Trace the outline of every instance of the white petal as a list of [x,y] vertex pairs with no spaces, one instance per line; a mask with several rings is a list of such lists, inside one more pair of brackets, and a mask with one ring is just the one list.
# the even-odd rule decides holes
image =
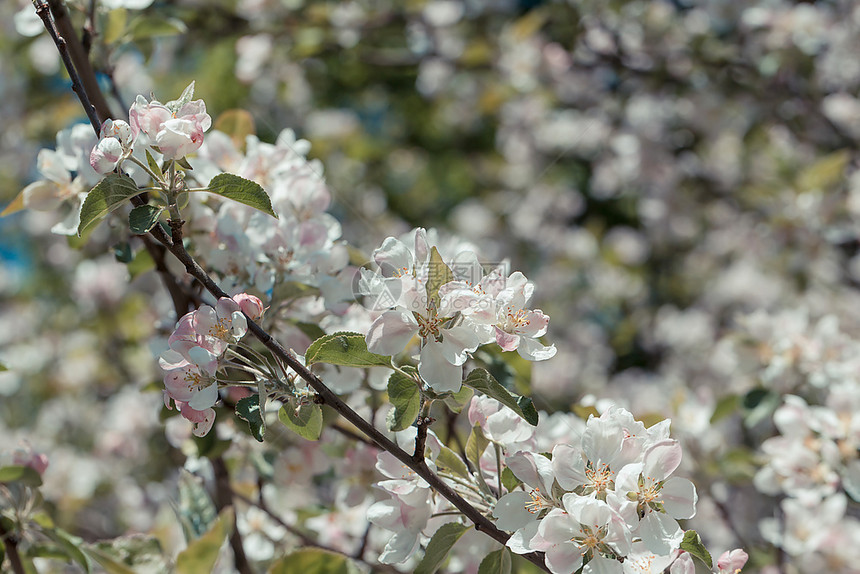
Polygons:
[[438,392],[444,392],[449,391],[456,392],[461,388],[462,378],[462,367],[451,364],[444,356],[442,352],[442,345],[431,340],[426,343],[422,348],[418,367],[419,373],[424,380],[432,389]]
[[372,352],[388,356],[392,356],[402,351],[418,330],[417,322],[411,314],[395,310],[385,312],[373,322],[366,336],[367,348]]

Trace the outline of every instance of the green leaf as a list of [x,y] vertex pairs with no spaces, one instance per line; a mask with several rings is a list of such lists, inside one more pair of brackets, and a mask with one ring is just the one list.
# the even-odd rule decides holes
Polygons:
[[34,487],[38,487],[43,483],[40,474],[34,469],[28,466],[10,465],[11,466],[0,467],[0,483],[19,482],[24,485]]
[[762,421],[770,419],[773,413],[780,405],[781,399],[779,394],[763,388],[757,388],[748,392],[742,399],[741,404],[744,410],[744,423],[747,428],[752,428]]
[[305,354],[305,360],[307,365],[320,362],[343,366],[362,367],[384,366],[391,368],[391,358],[385,356],[369,352],[366,345],[365,336],[358,333],[346,332],[340,332],[321,337],[313,342],[308,348]]
[[680,549],[687,552],[702,561],[708,568],[712,568],[712,558],[708,550],[704,547],[698,534],[695,530],[689,530],[684,533],[684,536],[680,546]]
[[289,404],[282,406],[279,412],[279,419],[286,427],[295,432],[306,439],[315,441],[319,439],[321,434],[323,420],[321,407],[317,404],[309,403],[301,405],[297,408]]
[[131,280],[132,279],[145,272],[155,268],[155,263],[151,255],[147,249],[142,249],[134,254],[134,258],[128,263],[127,268]]
[[278,218],[277,214],[273,210],[270,199],[265,190],[257,183],[229,173],[223,173],[214,177],[210,182],[207,191],[252,207],[272,216]]
[[193,167],[191,165],[185,157],[183,157],[176,160],[175,160],[177,165],[183,168],[184,170],[193,171]]
[[88,193],[82,205],[78,230],[78,236],[100,219],[116,209],[132,197],[141,193],[134,181],[127,176],[111,173],[106,176]]
[[719,400],[710,419],[710,423],[713,424],[727,417],[736,412],[740,403],[738,395],[731,394],[723,397]]
[[503,386],[487,371],[481,368],[477,368],[470,372],[462,384],[464,384],[486,395],[499,401],[503,404],[511,409],[529,423],[534,426],[538,424],[538,414],[533,405],[531,399],[514,395]]
[[80,549],[110,574],[124,574],[128,572],[140,573],[147,572],[170,572],[169,561],[158,540],[155,536],[140,534],[134,534],[83,545]]
[[167,18],[160,16],[147,14],[139,16],[130,22],[123,38],[126,41],[135,41],[150,38],[170,36],[181,34],[187,32],[187,26],[180,20],[176,18]]
[[420,390],[415,380],[395,370],[390,376],[388,382],[388,392],[389,400],[394,408],[387,414],[387,424],[388,430],[395,432],[403,430],[411,426],[418,416],[421,399]]
[[146,149],[145,152],[148,166],[153,173],[157,175],[164,175],[161,168],[148,149]]
[[51,529],[43,530],[42,533],[49,537],[61,547],[66,556],[79,564],[87,574],[92,571],[91,565],[82,549],[83,544],[83,540],[68,533],[60,529]]
[[199,538],[189,543],[188,547],[177,556],[176,563],[176,574],[195,574],[203,572],[211,572],[217,560],[224,541],[232,532],[234,525],[234,512],[232,507],[227,507],[219,514],[218,518],[209,530]]
[[257,394],[240,399],[236,405],[235,412],[238,417],[248,422],[252,436],[259,442],[263,442],[263,436],[265,432],[265,425],[260,408],[259,400],[260,396]]
[[487,555],[481,562],[478,569],[478,574],[510,574],[512,567],[512,557],[508,548],[502,548]]
[[469,437],[468,437],[465,449],[467,458],[477,469],[480,465],[480,460],[481,456],[490,442],[484,435],[480,426],[477,423],[472,429]]
[[469,404],[475,392],[469,387],[461,386],[460,390],[445,397],[443,399],[444,404],[454,413],[460,413],[465,406]]
[[449,448],[448,447],[442,446],[439,454],[436,460],[437,467],[446,469],[459,476],[465,478],[469,477],[468,468],[459,455]]
[[209,495],[199,479],[183,469],[180,474],[178,487],[179,491],[179,503],[175,510],[186,540],[196,539],[208,530],[214,522],[217,516],[216,508]]
[[163,208],[148,204],[134,207],[129,214],[129,226],[132,233],[136,235],[141,235],[150,231],[156,224]]
[[431,539],[428,544],[423,558],[414,571],[415,574],[433,574],[440,568],[447,557],[449,552],[453,546],[468,529],[465,525],[453,522],[442,525],[436,532]]
[[133,259],[133,255],[130,244],[124,241],[117,244],[113,247],[115,257],[118,262],[122,263],[127,264]]
[[798,174],[796,182],[799,191],[803,192],[816,190],[826,191],[831,187],[844,180],[844,174],[846,167],[852,156],[848,149],[842,149],[827,155],[819,159],[810,166],[805,168]]
[[431,249],[428,267],[428,276],[426,285],[426,289],[428,304],[432,305],[434,309],[438,309],[440,304],[441,299],[438,293],[440,287],[445,284],[454,280],[454,274],[444,261],[434,245]]
[[509,467],[505,467],[502,471],[502,477],[501,477],[503,486],[507,489],[508,492],[512,492],[512,491],[523,482],[517,478]]
[[360,574],[361,571],[354,562],[344,555],[320,549],[312,549],[308,548],[293,552],[272,564],[266,574]]

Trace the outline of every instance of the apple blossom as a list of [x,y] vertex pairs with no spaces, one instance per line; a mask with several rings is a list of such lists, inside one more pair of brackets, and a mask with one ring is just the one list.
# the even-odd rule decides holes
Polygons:
[[203,144],[204,134],[211,126],[211,117],[207,114],[204,100],[190,101],[193,92],[193,83],[184,91],[182,99],[164,104],[156,100],[148,101],[139,94],[129,110],[130,123],[133,134],[142,133],[147,136],[149,144],[157,147],[166,160],[179,159],[195,151]]

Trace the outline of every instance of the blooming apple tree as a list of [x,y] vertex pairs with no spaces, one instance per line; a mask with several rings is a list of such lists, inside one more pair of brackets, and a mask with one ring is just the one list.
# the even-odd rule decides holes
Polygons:
[[[18,573],[55,568],[57,557],[81,571],[367,572],[738,573],[748,564],[767,573],[855,569],[860,466],[856,234],[857,197],[851,138],[857,137],[856,75],[839,55],[853,53],[848,8],[761,2],[746,7],[647,3],[511,6],[433,0],[402,11],[372,3],[236,2],[200,10],[193,2],[38,0],[20,3],[10,21],[27,40],[28,64],[40,75],[67,73],[89,122],[62,125],[53,148],[33,149],[34,177],[1,213],[25,218],[57,273],[46,282],[72,295],[71,306],[100,318],[97,328],[76,325],[68,309],[44,311],[11,302],[9,316],[27,318],[21,332],[0,340],[3,429],[21,443],[0,453],[0,567]],[[75,451],[31,445],[22,419],[33,410],[36,427],[79,442]],[[59,389],[65,402],[52,408],[8,407],[26,393],[49,395]],[[366,87],[401,83],[404,69],[423,106]],[[122,510],[114,522],[90,519],[110,497]],[[108,365],[113,387],[98,377],[93,362]],[[82,422],[99,420],[97,435],[79,435]],[[52,366],[38,349],[47,345],[63,358]],[[35,337],[41,321],[63,336]],[[36,381],[20,392],[5,381]],[[34,373],[55,370],[47,386]],[[206,61],[192,76],[187,62]],[[341,94],[359,85],[354,102]],[[332,82],[324,98],[317,82]]]

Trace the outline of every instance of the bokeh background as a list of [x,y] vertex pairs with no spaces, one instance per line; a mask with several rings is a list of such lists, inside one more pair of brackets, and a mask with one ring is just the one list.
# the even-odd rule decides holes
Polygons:
[[[529,391],[540,409],[585,412],[614,401],[648,422],[670,417],[701,497],[699,517],[690,522],[714,548],[746,547],[753,556],[750,571],[795,572],[856,572],[857,547],[795,536],[788,521],[770,535],[762,520],[785,518],[786,491],[766,492],[753,480],[774,458],[761,444],[782,432],[772,417],[788,393],[833,410],[846,426],[843,457],[823,496],[847,490],[860,439],[857,338],[860,334],[860,181],[856,148],[860,130],[860,3],[849,1],[722,0],[646,1],[439,0],[320,2],[297,0],[127,1],[98,1],[91,55],[118,118],[138,93],[172,100],[193,79],[213,118],[236,107],[251,112],[259,138],[270,142],[287,126],[312,143],[309,157],[321,159],[345,240],[367,255],[384,239],[422,225],[472,241],[486,262],[507,260],[537,284],[534,304],[552,317],[547,339],[559,348],[556,358],[531,366]],[[155,274],[117,262],[107,231],[88,243],[49,233],[61,214],[25,211],[0,220],[0,364],[0,448],[13,448],[24,440],[51,459],[42,493],[56,523],[89,541],[136,532],[169,531],[184,443],[165,434],[155,350],[176,318]],[[38,149],[54,146],[57,131],[85,120],[50,39],[22,11],[31,5],[25,0],[0,4],[0,207],[36,178]],[[857,534],[858,503],[850,499],[840,517],[815,529]],[[86,24],[91,2],[69,2],[78,29]],[[815,463],[807,469],[810,491],[818,486]]]

